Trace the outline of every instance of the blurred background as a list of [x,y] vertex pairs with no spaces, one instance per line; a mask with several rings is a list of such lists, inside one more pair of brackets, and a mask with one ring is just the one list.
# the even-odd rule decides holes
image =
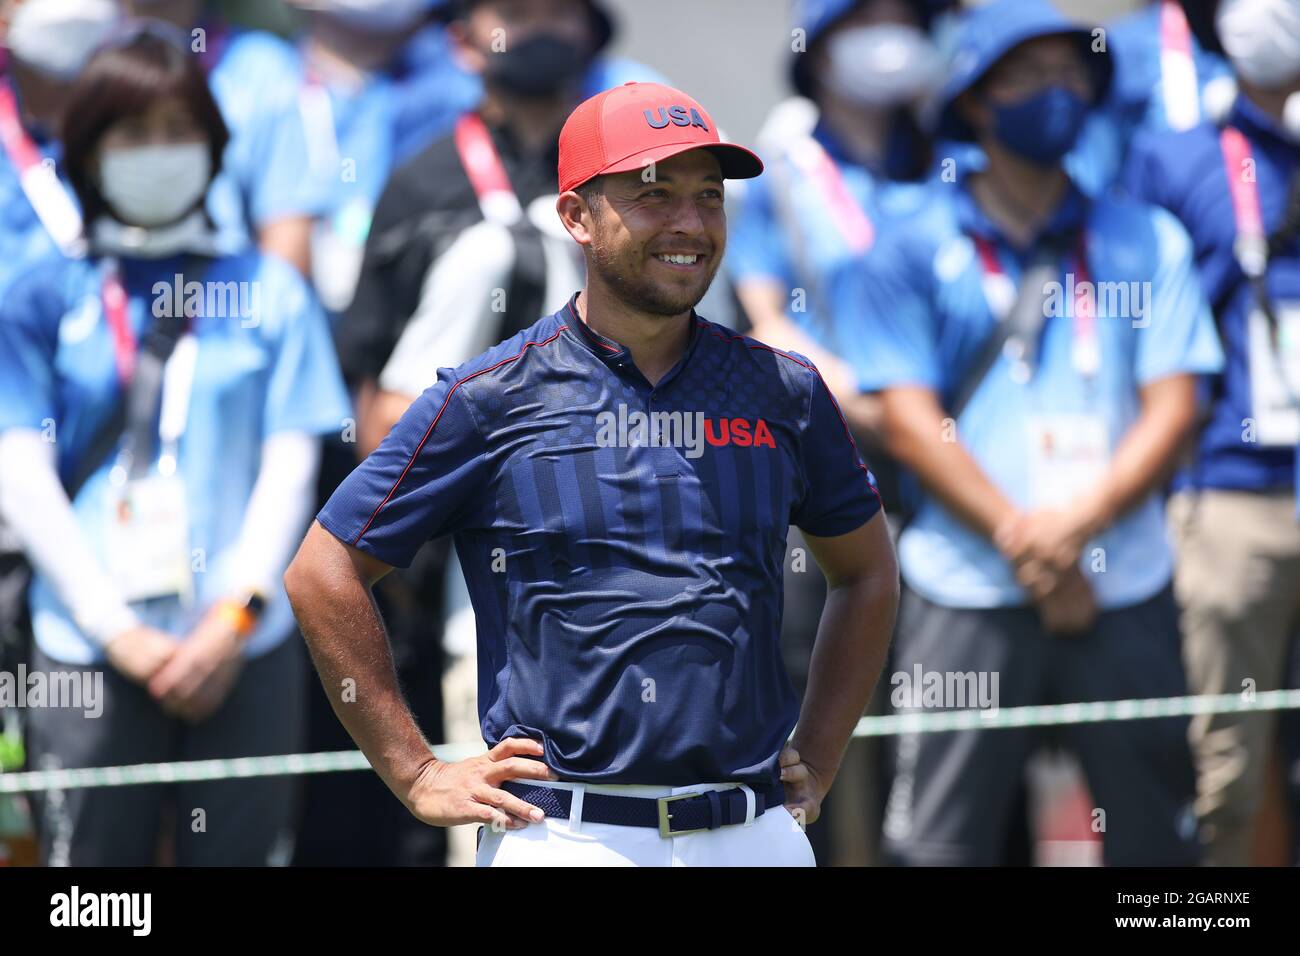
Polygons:
[[[1033,654],[993,664],[980,656],[1012,616],[1039,639],[1054,629],[1064,581],[1078,583],[1099,683],[1069,688],[1070,665],[1021,682],[1036,691],[1002,706],[1265,690],[1300,686],[1300,524],[1296,522],[1295,447],[1300,435],[1300,0],[992,0],[387,0],[0,0],[0,674],[74,672],[102,682],[106,714],[0,704],[0,770],[6,773],[354,750],[306,656],[280,579],[310,519],[436,377],[561,307],[583,282],[583,261],[554,216],[558,128],[581,99],[630,80],[672,83],[705,105],[727,138],[755,147],[768,165],[760,180],[728,184],[729,251],[699,313],[816,362],[873,469],[902,553],[909,607],[868,716],[904,710],[890,691],[913,665],[1008,676]],[[811,840],[822,865],[1293,864],[1299,860],[1300,732],[1294,712],[1118,723],[1120,739],[1047,731],[1022,738],[1024,757],[995,765],[891,736],[853,741]],[[46,786],[0,798],[0,864],[470,865],[475,828],[433,829],[416,822],[373,773],[341,770],[327,774],[108,788]],[[376,588],[401,683],[427,739],[479,746],[478,632],[455,548],[439,538]],[[1061,530],[1068,553],[1039,594],[1022,572],[1067,506],[1091,507],[1084,491],[1048,507],[1016,458],[1033,403],[1099,416],[1114,445],[1140,420],[1151,449],[1124,513]],[[967,406],[1020,274],[1077,254],[1068,275],[1154,290],[1158,329],[1145,339],[1041,323],[1035,333],[1060,344],[1028,398],[994,353],[981,373],[1003,390]],[[1018,535],[971,534],[945,471],[898,436],[949,420],[897,417],[889,393],[931,374],[934,412],[959,418],[972,455],[1025,524]],[[826,590],[820,574],[788,572],[781,639],[793,691],[802,695]],[[200,277],[198,310],[171,311],[173,277]],[[1088,572],[1084,545],[1102,534],[1112,571]],[[1177,396],[1157,403],[1141,378],[1179,378]],[[951,629],[969,636],[920,652],[917,641]],[[931,855],[925,829],[955,837],[948,855]],[[1097,828],[1101,791],[1123,826]],[[1093,318],[1141,319],[1098,303]],[[1258,417],[1265,439],[1237,434]],[[1239,220],[1255,195],[1259,222]],[[189,825],[200,806],[213,830]],[[920,350],[935,368],[907,367]]]

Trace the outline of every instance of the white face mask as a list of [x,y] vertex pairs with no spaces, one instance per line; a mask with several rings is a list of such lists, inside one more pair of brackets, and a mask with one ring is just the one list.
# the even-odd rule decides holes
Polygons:
[[1246,80],[1267,90],[1285,86],[1300,77],[1300,0],[1223,0],[1217,14],[1216,25],[1220,40],[1235,70]]
[[210,147],[206,142],[178,144],[164,144],[117,149],[105,153],[100,164],[100,192],[118,218],[129,224],[149,228],[174,222],[193,209],[204,198],[211,175]]
[[27,0],[14,11],[6,40],[11,53],[25,64],[49,77],[69,83],[74,79],[94,49],[108,34],[121,15],[118,5],[112,0]]
[[931,91],[941,77],[940,57],[928,36],[919,28],[898,24],[883,24],[847,29],[830,37],[827,46],[829,61],[826,82],[829,87],[846,98],[869,105],[891,105],[909,102]]

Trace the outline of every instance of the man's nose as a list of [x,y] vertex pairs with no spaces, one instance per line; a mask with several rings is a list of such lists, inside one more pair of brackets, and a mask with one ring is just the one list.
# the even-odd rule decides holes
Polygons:
[[670,222],[671,231],[676,233],[694,236],[701,236],[705,233],[704,223],[697,204],[693,198],[683,197],[673,204],[672,214]]

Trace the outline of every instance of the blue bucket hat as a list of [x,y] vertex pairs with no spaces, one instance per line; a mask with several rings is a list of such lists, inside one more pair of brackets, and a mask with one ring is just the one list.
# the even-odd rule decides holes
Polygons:
[[[791,30],[800,29],[804,31],[803,37],[806,51],[811,51],[816,42],[842,19],[856,8],[865,4],[868,0],[794,0],[791,10]],[[790,81],[796,92],[805,97],[811,97],[813,92],[808,60],[806,53],[794,53],[790,67]],[[928,30],[931,22],[936,14],[953,5],[958,0],[911,0],[910,4],[920,20],[922,28]]]
[[1109,50],[1094,52],[1092,48],[1093,29],[1070,21],[1045,0],[995,0],[970,11],[962,19],[950,61],[949,72],[937,101],[937,135],[944,138],[967,141],[975,139],[975,133],[958,114],[954,104],[961,95],[976,85],[1001,58],[1021,43],[1044,36],[1070,36],[1076,38],[1094,75],[1095,85],[1094,104],[1104,99],[1111,83],[1113,66]]

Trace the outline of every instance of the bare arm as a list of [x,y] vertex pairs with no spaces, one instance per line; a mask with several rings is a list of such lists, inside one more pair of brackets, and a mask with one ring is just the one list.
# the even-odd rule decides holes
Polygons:
[[[953,422],[934,391],[926,387],[908,386],[887,389],[883,394],[885,433],[888,448],[912,471],[947,510],[998,546],[1003,555],[1013,560],[1006,546],[1006,534],[1023,520],[1023,513],[1000,492],[960,441]],[[1040,563],[1025,563],[1015,567],[1018,580],[1034,600],[1045,628],[1051,632],[1078,633],[1088,630],[1097,614],[1090,586],[1076,566],[1061,573],[1045,573]]]
[[268,222],[258,229],[257,239],[259,251],[276,256],[290,263],[303,275],[310,279],[311,273],[311,248],[310,244],[312,219],[306,216],[288,216]]
[[817,367],[856,434],[878,441],[881,424],[880,402],[876,396],[864,394],[858,390],[856,378],[848,364],[816,343],[785,314],[786,292],[778,282],[764,279],[748,279],[737,283],[736,293],[752,325],[750,334],[753,338],[779,349],[798,352],[809,358]]
[[[399,797],[408,792],[425,767],[434,760],[430,748],[400,693],[386,633],[369,588],[392,568],[341,542],[314,521],[284,577],[286,590],[330,703],[339,719],[384,781]],[[355,703],[343,700],[344,681],[355,682]]]
[[1104,478],[1088,493],[1063,508],[1028,513],[1004,529],[997,537],[1000,548],[1020,567],[1043,568],[1045,574],[1061,573],[1076,563],[1087,542],[1141,503],[1166,480],[1179,459],[1179,452],[1195,422],[1195,377],[1189,374],[1177,374],[1149,383],[1140,389],[1141,408],[1137,418],[1118,444]]
[[1016,513],[1016,509],[990,480],[959,440],[953,423],[933,390],[918,386],[901,386],[882,392],[883,416],[886,445],[890,452],[914,473],[930,493],[949,511],[976,531],[992,539],[999,527]]
[[803,810],[807,824],[816,821],[822,799],[837,774],[848,741],[871,696],[882,669],[893,630],[899,599],[898,568],[883,511],[854,531],[831,539],[805,535],[812,553],[827,579],[828,592],[813,651],[807,688],[795,734],[782,762],[787,765],[782,775],[788,789],[786,806]]
[[[445,825],[481,822],[514,829],[541,818],[541,812],[497,787],[499,783],[512,778],[552,779],[546,764],[525,758],[543,755],[539,742],[521,738],[502,741],[489,754],[454,763],[436,760],[400,691],[386,632],[370,589],[392,567],[336,539],[315,521],[284,577],[286,589],[332,709],[381,778],[412,813],[428,824]],[[354,681],[354,699],[344,700],[345,680]]]
[[414,401],[414,397],[399,393],[385,390],[373,384],[364,408],[359,414],[359,453],[363,458],[378,447]]

